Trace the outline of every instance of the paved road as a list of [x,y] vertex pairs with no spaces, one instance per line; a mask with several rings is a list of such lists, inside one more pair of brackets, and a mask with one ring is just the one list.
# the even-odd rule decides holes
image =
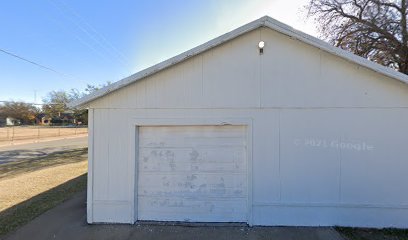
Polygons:
[[229,239],[240,240],[248,240],[252,239],[263,240],[269,239],[280,240],[340,240],[344,239],[332,228],[312,227],[261,227],[233,226],[186,226],[166,224],[137,224],[133,225],[117,224],[104,224],[88,225],[86,222],[86,193],[82,192],[71,199],[48,211],[35,219],[15,232],[6,237],[7,240],[18,240],[22,239],[41,240],[53,239],[68,240],[94,239],[101,240],[109,239],[122,240],[138,239],[145,240],[162,240],[166,239],[179,240],[213,240],[218,239],[225,240]]
[[51,141],[25,144],[10,146],[6,146],[0,147],[0,165],[4,163],[10,162],[22,159],[26,159],[35,158],[49,154],[55,152],[72,149],[78,148],[82,148],[87,146],[87,137],[80,137],[76,138],[71,138]]

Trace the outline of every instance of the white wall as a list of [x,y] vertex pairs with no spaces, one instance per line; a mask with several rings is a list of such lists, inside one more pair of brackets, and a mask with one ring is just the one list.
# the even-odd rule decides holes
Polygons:
[[[135,147],[130,140],[136,130],[130,124],[136,118],[161,119],[165,118],[224,119],[244,118],[252,120],[252,192],[252,223],[256,225],[336,225],[381,227],[385,226],[408,227],[408,192],[405,185],[408,181],[408,149],[405,145],[408,141],[408,87],[402,83],[360,67],[275,32],[263,28],[254,31],[175,66],[108,95],[92,103],[90,107],[93,111],[93,128],[90,136],[93,141],[91,163],[93,170],[91,175],[90,222],[133,222],[135,161],[134,157]],[[266,42],[264,54],[259,56],[257,45],[260,39]]]
[[[338,107],[408,107],[408,86],[402,82],[384,76],[308,45],[275,32],[269,29],[262,29],[253,31],[165,70],[112,93],[90,104],[90,108],[243,108],[308,108],[325,107],[329,108]],[[259,55],[257,44],[262,39],[266,44],[263,55]]]

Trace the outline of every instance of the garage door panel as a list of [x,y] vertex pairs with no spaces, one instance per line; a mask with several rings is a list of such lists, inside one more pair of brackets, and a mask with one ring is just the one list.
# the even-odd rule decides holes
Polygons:
[[[173,137],[177,139],[190,136],[195,137],[203,137],[207,136],[214,137],[241,137],[239,138],[245,137],[246,133],[242,130],[246,128],[243,126],[232,126],[234,125],[216,126],[203,125],[187,126],[182,125],[178,126],[144,126],[140,129],[141,137],[144,138],[151,138],[155,137],[159,139],[166,137]],[[150,135],[148,134],[154,131],[154,135]]]
[[222,219],[222,221],[232,222],[237,221],[244,222],[246,219],[246,210],[247,204],[245,199],[205,199],[182,197],[169,197],[165,198],[155,197],[139,197],[139,214],[138,218],[141,220],[176,221],[209,221],[213,222]]
[[140,127],[139,131],[138,214],[138,220],[153,220],[221,222],[245,222],[247,215],[247,198],[248,194],[247,177],[247,162],[246,131],[245,126],[159,126],[157,127]]
[[139,190],[139,196],[159,196],[202,197],[220,198],[241,197],[247,197],[247,191],[246,174],[234,174],[230,175],[220,174],[207,174],[203,173],[199,174],[192,174],[188,175],[184,174],[145,174],[140,175]]
[[171,137],[165,137],[161,138],[157,137],[152,137],[141,139],[139,140],[144,144],[139,147],[146,148],[153,147],[153,148],[157,147],[161,148],[162,147],[173,148],[186,147],[190,148],[197,147],[223,147],[236,146],[241,147],[246,145],[241,136],[235,137],[223,137],[215,136],[203,137],[185,136],[181,138],[177,138],[177,136],[173,136]]
[[140,148],[140,166],[142,171],[158,171],[162,172],[175,171],[192,171],[196,172],[200,171],[213,172],[227,171],[232,172],[245,172],[247,168],[245,158],[246,150],[242,147],[228,147],[227,146],[214,148],[208,147],[184,148],[170,148],[166,147],[160,148]]
[[[164,126],[158,126],[154,127],[142,127],[139,131],[139,145],[141,148],[146,147],[186,147],[209,146],[221,147],[226,146],[244,146],[246,137],[244,126],[170,126],[172,127]],[[154,131],[154,135],[150,134]]]

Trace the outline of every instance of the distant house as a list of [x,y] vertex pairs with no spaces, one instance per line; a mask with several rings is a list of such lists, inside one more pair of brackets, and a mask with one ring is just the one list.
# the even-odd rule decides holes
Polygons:
[[8,126],[12,126],[21,125],[21,120],[11,117],[0,117],[0,125],[1,127]]
[[7,117],[6,120],[6,124],[4,125],[11,126],[21,125],[21,121],[22,120],[11,117]]
[[71,111],[65,111],[67,112],[60,113],[59,116],[55,117],[52,118],[51,123],[53,125],[63,125],[76,124],[76,120],[73,112]]
[[76,124],[77,121],[76,120],[73,112],[71,111],[65,111],[67,112],[60,113],[56,116],[50,117],[43,113],[37,115],[36,120],[37,124],[46,126],[53,125],[63,125]]
[[46,117],[42,117],[41,120],[41,125],[50,125],[52,120],[52,118]]
[[41,113],[36,116],[36,124],[39,125],[46,125],[46,126],[51,124],[51,122],[52,118],[47,116],[45,115],[47,114]]

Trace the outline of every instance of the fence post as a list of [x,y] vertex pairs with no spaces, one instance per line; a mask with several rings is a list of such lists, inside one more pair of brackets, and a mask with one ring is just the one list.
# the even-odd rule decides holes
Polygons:
[[14,126],[12,126],[12,136],[11,140],[13,143],[14,139]]
[[40,137],[40,128],[41,127],[37,126],[38,127],[37,138],[39,141]]
[[9,135],[9,129],[10,128],[6,127],[7,131],[7,141],[10,140]]
[[58,127],[58,136],[61,136],[61,127]]

